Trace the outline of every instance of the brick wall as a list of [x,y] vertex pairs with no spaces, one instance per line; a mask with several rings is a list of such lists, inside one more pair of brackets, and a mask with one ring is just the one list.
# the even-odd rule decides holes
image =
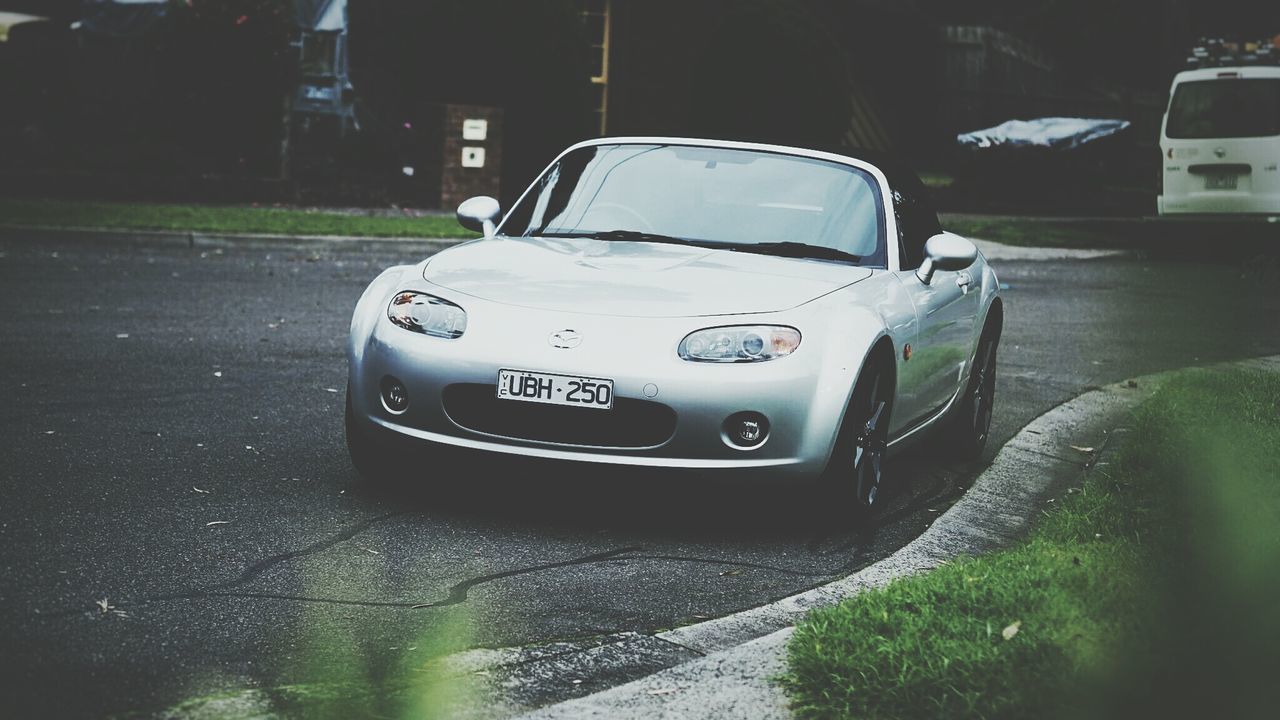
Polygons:
[[499,197],[502,161],[503,111],[499,108],[463,105],[445,105],[444,109],[443,136],[443,150],[441,162],[440,208],[452,209],[468,198],[479,195]]

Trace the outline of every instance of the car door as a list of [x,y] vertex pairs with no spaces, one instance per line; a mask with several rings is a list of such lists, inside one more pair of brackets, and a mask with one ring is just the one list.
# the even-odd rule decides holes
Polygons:
[[920,281],[913,270],[903,279],[916,309],[919,329],[916,342],[904,373],[912,378],[917,391],[919,419],[929,416],[946,405],[959,390],[964,379],[978,309],[979,295],[976,279],[973,275],[974,268],[956,272],[936,271],[928,286]]
[[937,216],[923,186],[910,170],[899,173],[898,178],[891,178],[895,215],[899,226],[900,266],[899,278],[916,311],[918,333],[909,353],[904,349],[904,358],[899,375],[898,403],[894,413],[905,425],[910,426],[929,418],[954,397],[961,387],[980,306],[980,278],[977,265],[962,271],[936,271],[929,285],[921,282],[916,273],[922,262],[924,246],[929,238],[941,232]]

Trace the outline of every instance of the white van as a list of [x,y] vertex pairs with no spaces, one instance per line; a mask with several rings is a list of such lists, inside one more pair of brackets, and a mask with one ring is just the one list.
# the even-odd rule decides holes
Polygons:
[[1162,126],[1161,149],[1163,154],[1162,193],[1158,199],[1158,214],[1280,214],[1280,67],[1266,66],[1210,67],[1180,73],[1174,78],[1169,105]]

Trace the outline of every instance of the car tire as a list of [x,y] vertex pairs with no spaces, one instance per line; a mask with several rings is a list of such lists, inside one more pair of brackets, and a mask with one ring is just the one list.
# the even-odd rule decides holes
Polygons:
[[837,504],[838,511],[849,511],[858,522],[868,519],[884,494],[884,464],[887,447],[888,430],[895,389],[892,363],[879,354],[869,359],[855,384],[833,452],[823,477],[823,483]]
[[989,437],[995,398],[995,381],[999,339],[999,331],[989,323],[979,341],[969,379],[947,433],[947,443],[954,458],[966,461],[977,461],[982,455]]

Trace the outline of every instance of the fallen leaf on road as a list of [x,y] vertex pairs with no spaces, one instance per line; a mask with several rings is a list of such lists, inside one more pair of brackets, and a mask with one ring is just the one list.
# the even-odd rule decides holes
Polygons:
[[720,573],[720,576],[724,577],[729,576],[735,576],[743,574],[743,570],[739,568],[736,568]]
[[662,688],[648,691],[648,695],[665,695],[674,693],[679,691],[679,688]]
[[51,435],[55,434],[55,430],[48,430],[43,432],[43,434],[47,435]]
[[108,599],[104,597],[103,599],[95,601],[96,604],[99,608],[102,613],[106,613],[112,607],[109,603]]
[[1071,445],[1071,448],[1080,452],[1089,453],[1094,452],[1095,448],[1091,447],[1086,447]]
[[212,521],[206,524],[206,527],[229,524],[232,521],[223,521]]
[[210,494],[210,491],[206,490],[193,486],[193,490],[198,493],[203,494]]
[[336,393],[339,391],[335,388],[325,388],[325,391],[331,393]]
[[126,333],[117,333],[115,337],[117,338],[115,339],[128,339],[130,334]]
[[1004,628],[1001,633],[1004,640],[1007,641],[1011,639],[1019,632],[1021,621],[1015,621],[1015,622]]
[[214,377],[221,378],[222,376],[222,372],[220,371],[216,371],[213,373]]

